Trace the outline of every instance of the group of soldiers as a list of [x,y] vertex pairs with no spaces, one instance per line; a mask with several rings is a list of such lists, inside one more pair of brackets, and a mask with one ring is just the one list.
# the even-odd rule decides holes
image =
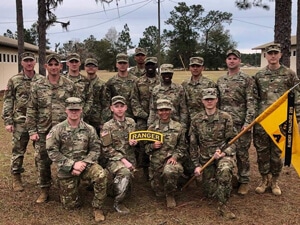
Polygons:
[[[243,196],[249,192],[250,173],[249,150],[252,139],[257,152],[258,167],[262,178],[255,192],[261,194],[270,187],[274,195],[281,195],[281,190],[278,185],[278,178],[282,169],[281,152],[260,125],[255,125],[253,131],[247,132],[234,143],[226,144],[250,124],[254,119],[285,92],[300,81],[293,71],[279,63],[281,53],[280,44],[273,44],[266,47],[267,66],[251,77],[240,70],[241,54],[237,49],[229,49],[226,55],[227,73],[220,77],[216,82],[202,75],[205,60],[201,57],[191,57],[189,63],[190,77],[179,85],[172,81],[174,69],[172,64],[162,64],[157,74],[157,57],[148,57],[144,48],[136,47],[134,57],[137,65],[129,70],[129,59],[127,54],[119,53],[116,57],[117,74],[105,82],[97,76],[98,62],[93,58],[87,58],[84,63],[86,76],[80,74],[81,58],[76,52],[67,56],[68,74],[64,76],[60,74],[62,66],[60,55],[54,54],[46,56],[47,77],[34,72],[35,56],[30,52],[24,52],[21,56],[22,71],[9,80],[5,92],[2,116],[7,131],[12,133],[12,145],[11,171],[13,178],[13,191],[24,191],[21,175],[24,171],[23,160],[29,140],[33,140],[35,152],[35,163],[38,173],[38,184],[41,190],[36,202],[43,203],[47,201],[52,180],[51,173],[51,165],[54,161],[57,166],[57,178],[60,190],[60,200],[65,208],[80,207],[78,188],[81,179],[91,182],[94,193],[93,205],[95,222],[106,220],[101,207],[107,195],[114,196],[114,209],[119,213],[125,214],[130,212],[123,202],[132,190],[132,177],[137,167],[141,167],[156,196],[166,198],[167,207],[172,208],[176,206],[175,193],[178,187],[180,177],[202,176],[202,184],[205,195],[217,199],[219,213],[230,220],[236,217],[227,205],[231,192],[235,165],[237,165],[237,175],[239,184],[238,193]],[[155,131],[163,134],[163,141],[142,141],[129,138],[129,133],[141,130]],[[296,96],[296,109],[299,114],[298,101]]]

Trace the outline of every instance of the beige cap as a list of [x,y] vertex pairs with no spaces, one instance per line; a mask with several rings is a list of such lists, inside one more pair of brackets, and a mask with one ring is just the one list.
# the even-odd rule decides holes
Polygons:
[[114,105],[118,103],[122,103],[122,104],[126,105],[126,100],[123,96],[117,95],[119,96],[114,96],[111,100],[111,104]]
[[267,53],[272,51],[281,52],[281,45],[276,43],[275,43],[273,44],[272,44],[266,47],[266,51]]
[[127,62],[128,64],[129,58],[128,60],[128,55],[124,53],[119,53],[118,55],[117,53],[116,59],[117,63],[120,62]]
[[204,59],[201,57],[192,57],[191,56],[190,61],[189,65],[191,66],[192,65],[200,65],[200,66],[204,65]]
[[35,56],[34,53],[30,52],[25,52],[20,55],[21,60],[30,59],[35,60]]
[[80,55],[76,53],[70,53],[69,55],[68,53],[67,60],[67,61],[76,60],[76,61],[80,61]]
[[160,72],[161,74],[166,73],[174,73],[173,69],[173,65],[171,64],[162,64],[160,68]]
[[157,105],[157,109],[168,109],[172,110],[172,102],[170,100],[166,99],[158,99],[156,103]]
[[82,109],[82,100],[80,98],[76,97],[70,97],[68,98],[67,98],[65,102],[66,104],[66,109]]
[[203,89],[202,92],[202,99],[213,99],[217,98],[217,89],[215,88],[205,88],[207,89]]
[[61,60],[61,59],[60,55],[56,54],[51,54],[47,56],[46,59],[46,63],[48,63],[53,59],[57,61],[59,64]]
[[85,61],[85,66],[89,64],[94,64],[92,65],[98,66],[98,61],[96,59],[92,58],[87,58]]
[[236,56],[237,58],[241,58],[241,54],[238,50],[234,49],[231,49],[227,51],[226,56],[227,57],[232,54]]

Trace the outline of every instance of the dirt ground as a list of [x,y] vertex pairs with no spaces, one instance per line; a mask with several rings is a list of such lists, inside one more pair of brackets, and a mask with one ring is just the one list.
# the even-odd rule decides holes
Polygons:
[[[120,215],[114,211],[112,206],[113,202],[112,198],[108,197],[105,203],[104,208],[107,220],[100,224],[119,225],[184,225],[237,224],[258,225],[262,224],[267,225],[293,225],[300,224],[300,181],[299,177],[293,168],[285,168],[280,178],[280,186],[282,190],[282,196],[274,196],[269,189],[265,194],[259,195],[254,192],[255,187],[259,182],[259,176],[257,171],[256,156],[255,150],[252,146],[250,150],[251,158],[251,191],[245,196],[241,196],[237,194],[237,188],[233,189],[232,195],[229,201],[229,205],[237,217],[235,220],[228,220],[220,217],[217,211],[216,201],[204,198],[201,192],[201,188],[194,183],[182,192],[178,191],[176,198],[177,203],[177,207],[173,209],[167,209],[165,199],[155,197],[150,187],[149,182],[145,181],[141,170],[135,174],[133,190],[131,198],[127,200],[126,205],[130,208],[131,213],[127,215]],[[81,195],[83,198],[83,205],[80,209],[72,210],[67,210],[63,209],[59,201],[58,190],[55,179],[51,188],[49,202],[44,204],[36,204],[35,200],[39,194],[39,190],[36,185],[36,181],[37,175],[34,163],[34,156],[32,143],[29,144],[24,162],[25,172],[23,175],[23,179],[25,186],[25,191],[21,192],[13,192],[11,188],[12,182],[10,171],[11,141],[11,135],[4,130],[3,124],[1,121],[0,130],[0,225],[17,225],[21,224],[34,225],[58,224],[63,225],[89,225],[96,224],[93,219],[91,203],[93,192],[86,190],[85,183],[81,187]],[[0,96],[0,110],[2,110],[2,99]]]

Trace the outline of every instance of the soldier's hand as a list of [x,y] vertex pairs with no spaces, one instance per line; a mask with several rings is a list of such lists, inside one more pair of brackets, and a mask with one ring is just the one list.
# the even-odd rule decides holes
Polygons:
[[87,165],[88,164],[82,161],[78,161],[76,162],[75,162],[73,166],[73,170],[79,171],[80,173],[84,171]]
[[125,166],[127,168],[132,171],[136,168],[132,165],[133,164],[129,162],[126,158],[122,158],[121,161]]
[[219,150],[218,148],[215,152],[213,157],[215,158],[213,159],[217,159],[221,158],[225,156],[225,153],[221,152],[220,148]]
[[78,170],[73,169],[71,173],[73,176],[79,176],[82,172]]
[[200,165],[198,168],[197,166],[194,170],[195,177],[196,176],[200,176],[202,172]]
[[130,140],[129,141],[129,145],[132,146],[136,146],[138,142],[137,140],[132,139]]
[[172,157],[167,160],[167,164],[176,165],[177,164],[177,160],[174,158]]
[[6,131],[10,132],[10,133],[14,132],[14,126],[12,125],[9,125],[5,126]]
[[30,136],[30,140],[35,141],[39,140],[39,135],[38,134],[34,134]]
[[152,145],[153,149],[157,149],[161,148],[162,144],[160,141],[155,141]]

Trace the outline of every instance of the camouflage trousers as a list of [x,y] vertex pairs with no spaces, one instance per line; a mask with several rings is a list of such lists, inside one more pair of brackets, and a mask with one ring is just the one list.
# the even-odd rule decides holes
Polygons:
[[177,187],[177,183],[179,178],[183,173],[183,167],[180,162],[175,165],[167,164],[161,167],[156,167],[152,165],[151,164],[149,170],[149,174],[152,190],[159,196],[165,195],[167,194],[176,191]]
[[29,140],[29,135],[25,128],[24,129],[24,124],[15,124],[14,127],[15,130],[12,137],[12,148],[11,167],[11,173],[14,174],[24,173],[23,162],[24,156]]
[[202,178],[202,182],[204,194],[208,197],[212,197],[217,199],[220,203],[225,204],[228,200],[230,196],[232,188],[231,180],[235,163],[234,164],[234,159],[230,157],[224,157],[222,158],[214,161],[214,163],[207,167],[203,170]]
[[[238,178],[239,183],[249,183],[250,179],[250,169],[249,150],[251,144],[252,136],[252,135],[251,131],[244,133],[235,143],[236,145],[236,154]],[[235,125],[235,129],[239,131],[241,130],[241,126],[239,125]]]
[[51,166],[52,162],[48,156],[46,149],[46,134],[42,133],[39,133],[39,140],[38,140],[34,142],[35,152],[34,157],[35,155],[35,164],[37,168],[38,172],[38,182],[37,180],[38,185],[42,188],[46,187],[50,187],[51,183]]
[[254,127],[254,131],[253,135],[254,145],[256,149],[257,152],[257,156],[258,168],[261,175],[265,175],[269,173],[270,173],[274,176],[279,176],[283,166],[283,163],[280,157],[281,157],[281,151],[274,143],[269,136],[260,125],[256,124]]
[[101,166],[97,164],[93,164],[92,166],[86,168],[80,176],[75,176],[68,178],[58,178],[58,182],[60,193],[60,200],[64,208],[68,209],[72,209],[80,206],[81,204],[78,188],[81,180],[86,180],[93,184],[94,196],[92,203],[92,206],[95,208],[101,209],[103,204],[106,197],[107,177],[105,170]]

